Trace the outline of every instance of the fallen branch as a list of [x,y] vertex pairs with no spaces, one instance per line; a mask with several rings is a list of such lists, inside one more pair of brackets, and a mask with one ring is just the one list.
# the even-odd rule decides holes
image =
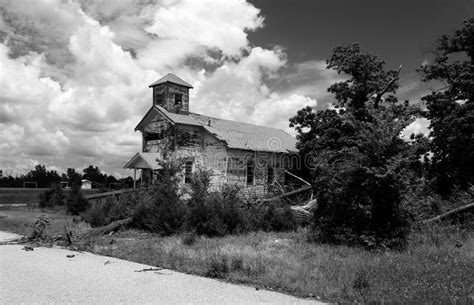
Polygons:
[[468,204],[449,211],[447,212],[432,218],[422,221],[421,222],[421,223],[425,224],[440,220],[454,214],[456,214],[474,207],[474,202],[469,204]]
[[308,202],[303,206],[291,206],[290,208],[292,212],[293,216],[294,216],[298,223],[302,224],[305,223],[309,223],[310,220],[312,215],[313,210],[317,207],[317,201],[315,200],[311,200]]
[[98,237],[100,236],[116,230],[123,226],[130,224],[132,222],[132,218],[126,218],[126,219],[115,221],[103,227],[95,229],[93,229],[85,233],[78,236],[78,240],[82,240],[87,239],[93,237]]
[[284,170],[284,172],[297,179],[309,186],[311,186],[311,184],[305,180],[300,177],[299,177],[296,175],[286,170]]
[[307,191],[312,190],[312,186],[307,186],[293,191],[291,191],[275,197],[264,199],[261,202],[263,203],[275,201],[294,195]]

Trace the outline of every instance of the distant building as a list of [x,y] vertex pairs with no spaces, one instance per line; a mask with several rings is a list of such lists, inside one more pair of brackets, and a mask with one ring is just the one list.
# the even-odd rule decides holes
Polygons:
[[281,129],[267,127],[211,117],[195,113],[189,112],[189,90],[192,86],[175,75],[169,74],[150,85],[153,91],[153,102],[151,107],[136,127],[135,131],[139,130],[142,134],[142,150],[134,155],[123,167],[136,170],[141,169],[141,184],[147,186],[153,184],[159,174],[160,168],[157,160],[162,160],[165,156],[183,161],[184,167],[181,183],[186,184],[190,182],[192,173],[198,168],[203,168],[212,171],[211,178],[211,186],[219,188],[226,184],[235,185],[243,189],[253,189],[258,193],[267,191],[269,185],[277,181],[281,184],[285,184],[285,170],[293,168],[298,160],[296,154],[296,139]]
[[81,189],[92,189],[92,181],[86,179],[82,179],[81,182]]

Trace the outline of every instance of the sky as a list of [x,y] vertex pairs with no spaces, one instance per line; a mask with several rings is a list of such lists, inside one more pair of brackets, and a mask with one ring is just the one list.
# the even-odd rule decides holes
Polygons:
[[[295,134],[288,126],[288,119],[304,106],[323,109],[335,101],[326,89],[332,83],[343,80],[344,76],[327,69],[325,62],[334,47],[359,42],[364,51],[376,54],[387,63],[387,68],[397,68],[402,64],[399,98],[419,103],[420,97],[440,84],[422,84],[415,69],[432,58],[428,51],[433,48],[437,37],[461,27],[462,21],[474,15],[474,0],[420,0],[416,1],[356,0],[225,0],[110,0],[104,1],[82,0],[0,0],[0,168],[7,174],[25,174],[37,164],[63,172],[69,167],[82,169],[91,164],[119,178],[131,174],[122,167],[141,147],[141,134],[133,130],[152,104],[151,89],[147,86],[170,71],[193,85],[190,98],[191,111],[212,116],[280,128]],[[409,127],[411,132],[425,132],[429,122],[421,120]]]

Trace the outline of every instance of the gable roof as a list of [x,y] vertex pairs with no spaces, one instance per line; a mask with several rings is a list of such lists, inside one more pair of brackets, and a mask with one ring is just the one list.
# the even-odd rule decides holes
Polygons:
[[189,88],[193,88],[192,85],[191,85],[172,73],[168,73],[168,74],[159,79],[150,85],[148,86],[151,87],[167,82],[178,84]]
[[159,153],[146,153],[142,152],[141,154],[140,152],[136,154],[125,164],[124,168],[128,168],[151,169],[156,170],[154,169],[159,169],[162,167],[158,164],[157,159],[162,159],[162,155]]
[[265,152],[296,152],[296,139],[284,131],[280,129],[216,118],[194,113],[182,114],[173,113],[168,111],[162,107],[155,105],[150,109],[142,120],[134,130],[140,129],[147,120],[145,119],[153,113],[157,113],[161,114],[174,124],[181,124],[199,126],[203,128],[219,140],[223,141],[227,147],[237,149]]

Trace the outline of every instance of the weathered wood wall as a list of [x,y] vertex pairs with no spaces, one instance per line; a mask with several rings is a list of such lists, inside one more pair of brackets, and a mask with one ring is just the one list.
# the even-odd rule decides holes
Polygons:
[[[161,106],[167,110],[171,112],[178,113],[185,113],[189,112],[189,88],[179,85],[171,83],[164,83],[153,87],[153,105],[157,105]],[[175,105],[175,94],[182,94],[182,100],[181,105]],[[162,94],[163,98],[161,102],[158,101],[158,96]]]
[[[220,141],[210,134],[203,127],[188,125],[172,125],[163,117],[158,115],[143,128],[143,152],[158,152],[184,161],[188,160],[193,162],[194,169],[201,168],[211,171],[211,183],[214,189],[220,188],[226,184],[234,185],[251,193],[260,195],[268,193],[268,185],[273,182],[268,179],[269,168],[273,168],[273,179],[282,185],[286,183],[284,171],[295,166],[295,160],[289,155],[281,153],[258,152],[236,149],[229,149]],[[253,180],[250,184],[247,179],[248,163],[253,164]],[[156,140],[146,140],[149,134],[161,134],[164,138]]]

